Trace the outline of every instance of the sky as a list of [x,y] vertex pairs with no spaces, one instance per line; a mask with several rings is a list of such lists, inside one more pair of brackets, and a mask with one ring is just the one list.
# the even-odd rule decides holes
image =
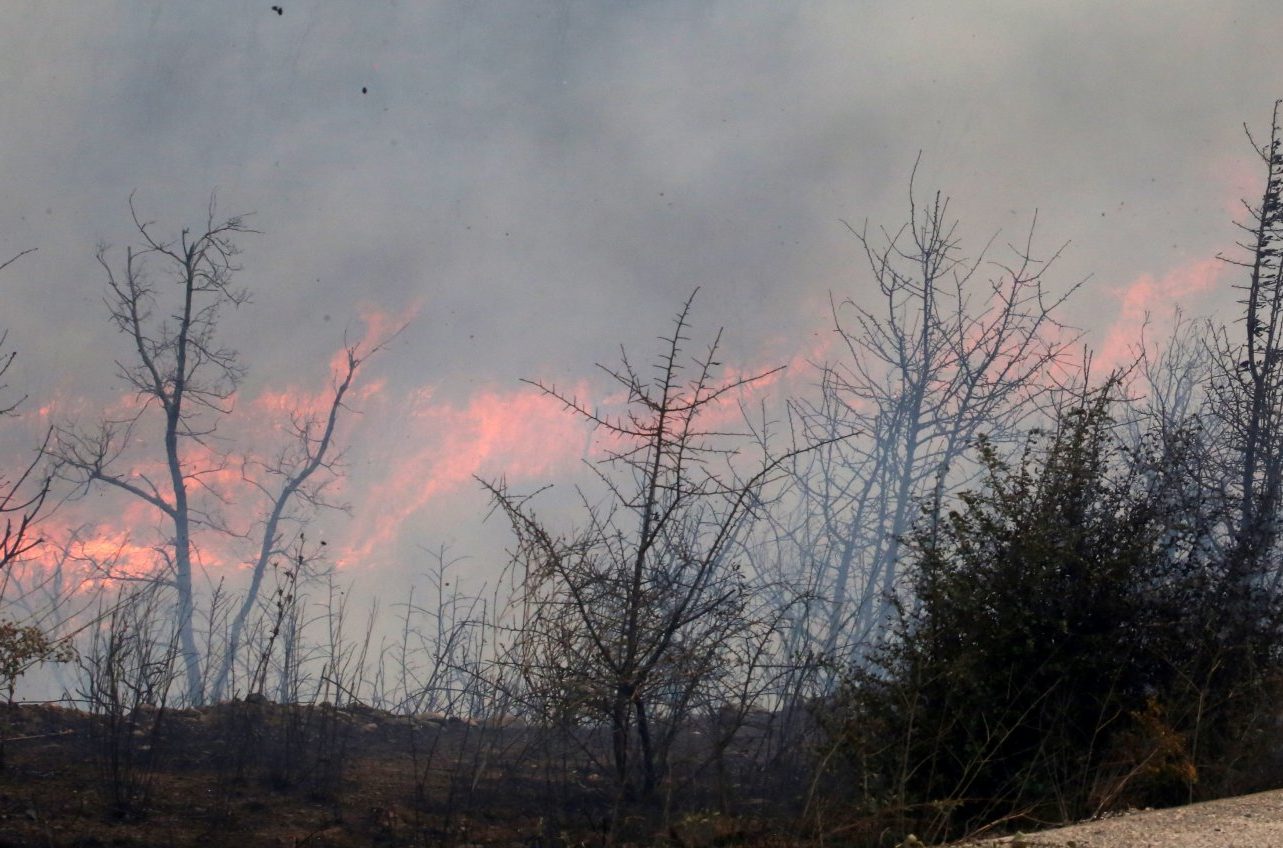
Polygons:
[[[1046,281],[1060,291],[1086,280],[1063,314],[1110,363],[1137,341],[1147,314],[1160,324],[1178,303],[1192,314],[1233,313],[1233,270],[1213,257],[1232,250],[1240,197],[1258,194],[1258,170],[1242,125],[1265,132],[1280,83],[1283,8],[1274,2],[603,2],[317,2],[253,0],[53,3],[9,0],[0,46],[0,255],[36,248],[0,275],[0,321],[19,357],[6,382],[29,399],[2,439],[12,468],[49,423],[86,422],[129,400],[111,364],[130,352],[105,319],[97,244],[118,258],[135,241],[128,198],[161,236],[200,226],[213,197],[221,214],[248,214],[237,282],[253,291],[253,303],[225,316],[221,328],[250,371],[237,394],[234,433],[245,450],[271,451],[288,413],[324,399],[334,355],[347,340],[395,339],[364,364],[341,432],[347,473],[336,492],[351,514],[324,513],[315,524],[343,574],[395,594],[419,578],[430,550],[446,544],[475,576],[494,575],[508,535],[474,478],[505,478],[518,490],[573,479],[591,448],[585,429],[521,378],[554,382],[593,402],[614,396],[596,362],[613,363],[622,345],[646,360],[683,301],[698,287],[692,322],[700,339],[724,327],[723,362],[743,373],[789,364],[774,392],[806,392],[832,339],[829,298],[870,299],[874,285],[847,224],[897,227],[907,214],[908,180],[918,156],[917,189],[950,195],[967,254],[1024,240],[1036,215],[1035,253],[1065,249]],[[51,529],[91,520],[101,538],[147,547],[152,520],[143,509],[99,495],[66,507]]]

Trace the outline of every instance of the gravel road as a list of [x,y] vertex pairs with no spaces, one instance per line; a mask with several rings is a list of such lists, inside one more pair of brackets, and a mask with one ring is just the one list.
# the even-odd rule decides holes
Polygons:
[[1015,848],[1283,848],[1283,789],[1167,809],[1139,811],[1097,821],[1088,822],[1027,835],[969,843],[973,846],[1011,846]]

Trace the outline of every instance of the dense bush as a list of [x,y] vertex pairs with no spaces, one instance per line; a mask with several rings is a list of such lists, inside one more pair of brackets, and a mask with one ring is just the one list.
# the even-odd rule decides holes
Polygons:
[[924,524],[911,539],[910,583],[894,634],[869,667],[853,672],[835,706],[831,728],[868,805],[938,837],[1001,818],[1056,822],[1080,817],[1123,803],[1169,803],[1189,799],[1201,782],[1223,791],[1261,765],[1237,760],[1236,743],[1265,720],[1266,690],[1277,667],[1278,610],[1257,589],[1223,585],[1224,511],[1195,474],[1201,435],[1193,426],[1127,447],[1114,435],[1109,416],[1113,383],[1062,413],[1051,432],[1032,434],[1017,462],[1007,462],[992,445],[980,443],[980,482],[934,527]]

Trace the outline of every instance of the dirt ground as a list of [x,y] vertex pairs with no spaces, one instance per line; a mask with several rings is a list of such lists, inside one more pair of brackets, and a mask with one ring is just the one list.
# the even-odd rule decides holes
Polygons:
[[1167,809],[1139,811],[1027,835],[1008,837],[971,844],[975,846],[1011,846],[1015,848],[1280,848],[1283,844],[1283,789]]

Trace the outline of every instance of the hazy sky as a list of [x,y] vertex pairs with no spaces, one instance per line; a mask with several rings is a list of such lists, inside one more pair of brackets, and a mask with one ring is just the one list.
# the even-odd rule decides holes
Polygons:
[[[919,188],[948,192],[973,254],[991,236],[1022,241],[1036,210],[1041,253],[1071,242],[1048,280],[1060,288],[1091,277],[1065,316],[1090,330],[1092,343],[1114,352],[1134,338],[1146,308],[1165,315],[1179,299],[1195,312],[1232,308],[1231,271],[1208,260],[1232,246],[1238,197],[1257,194],[1257,170],[1241,124],[1265,131],[1274,99],[1283,95],[1283,8],[1275,2],[595,2],[308,2],[253,2],[8,2],[0,44],[0,254],[38,247],[0,278],[1,321],[21,356],[9,384],[30,395],[26,431],[119,401],[112,360],[129,352],[104,319],[95,244],[131,244],[128,196],[161,235],[199,224],[213,192],[223,213],[252,212],[239,281],[254,290],[254,305],[226,317],[225,330],[251,369],[236,412],[270,444],[272,410],[322,390],[345,331],[357,339],[409,320],[409,327],[362,375],[361,415],[346,426],[353,517],[328,516],[319,528],[350,567],[397,584],[419,568],[418,547],[450,543],[484,567],[507,528],[479,523],[486,502],[471,476],[507,474],[519,487],[556,479],[584,453],[583,432],[517,381],[528,376],[579,387],[588,397],[605,390],[591,363],[612,360],[620,344],[647,353],[685,296],[697,285],[696,329],[726,328],[727,362],[742,369],[780,364],[825,344],[828,296],[867,298],[871,281],[844,221],[897,224],[905,214],[908,175],[920,150]],[[789,379],[800,388],[811,378],[799,362]]]

